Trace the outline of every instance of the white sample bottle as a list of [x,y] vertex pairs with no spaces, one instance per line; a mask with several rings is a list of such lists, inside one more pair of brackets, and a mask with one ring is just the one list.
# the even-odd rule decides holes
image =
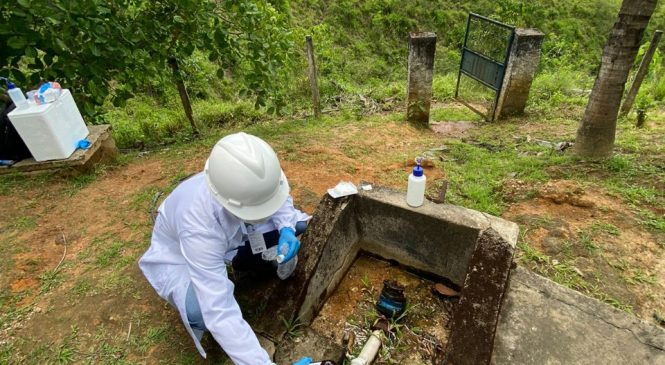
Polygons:
[[416,165],[411,173],[408,178],[407,194],[406,199],[407,204],[412,207],[418,207],[422,205],[424,201],[424,196],[426,184],[426,177],[423,170],[422,165],[421,167],[422,158],[418,157],[416,160]]
[[7,93],[13,102],[16,109],[21,109],[28,106],[27,100],[20,88],[16,87],[14,83],[13,83],[6,79],[7,85]]
[[297,255],[287,262],[284,262],[286,252],[277,253],[277,246],[273,246],[262,253],[262,259],[266,261],[273,261],[277,266],[277,276],[282,280],[284,280],[291,276],[295,269],[297,265],[298,259]]

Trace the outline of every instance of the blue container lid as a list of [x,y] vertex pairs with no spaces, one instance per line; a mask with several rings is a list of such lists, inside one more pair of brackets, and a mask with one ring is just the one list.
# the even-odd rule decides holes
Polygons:
[[412,172],[414,176],[418,177],[423,176],[424,172],[424,171],[420,164],[418,164],[413,168]]
[[10,81],[9,79],[4,77],[0,77],[0,80],[4,80],[6,83],[8,91],[9,90],[16,88],[15,84]]

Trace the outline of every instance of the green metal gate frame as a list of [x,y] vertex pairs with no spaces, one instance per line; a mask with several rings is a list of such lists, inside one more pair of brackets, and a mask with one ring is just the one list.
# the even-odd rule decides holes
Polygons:
[[[455,99],[483,117],[487,121],[492,121],[495,116],[496,108],[500,95],[513,41],[515,36],[515,27],[502,23],[474,13],[469,13],[467,20],[467,24],[461,58],[455,93]],[[489,55],[484,54],[480,51],[469,48],[468,41],[472,18],[480,20],[508,30],[511,32],[506,46],[503,60],[495,60]],[[468,103],[459,98],[459,92],[460,80],[463,74],[475,80],[494,91],[495,95],[493,106],[491,111],[491,115],[486,115]]]

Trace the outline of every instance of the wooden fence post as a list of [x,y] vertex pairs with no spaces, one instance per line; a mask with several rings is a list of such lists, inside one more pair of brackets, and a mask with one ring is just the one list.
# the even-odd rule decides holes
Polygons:
[[633,105],[637,94],[646,75],[649,65],[652,60],[663,32],[660,30],[656,30],[653,36],[648,49],[645,53],[630,89],[626,96],[626,97],[621,108],[620,115],[625,116],[629,112]]
[[173,72],[173,74],[177,87],[185,113],[191,125],[194,135],[198,135],[199,131],[193,117],[193,113],[189,97],[182,76],[180,72],[179,66],[176,58],[169,58],[168,62]]
[[313,105],[315,118],[319,118],[321,115],[320,97],[317,78],[317,70],[315,60],[313,43],[311,35],[307,35],[305,38],[306,42],[306,50],[308,62],[309,79],[311,88]]

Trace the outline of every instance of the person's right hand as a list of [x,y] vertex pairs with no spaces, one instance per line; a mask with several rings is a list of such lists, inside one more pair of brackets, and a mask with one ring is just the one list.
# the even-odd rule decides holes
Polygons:
[[291,365],[308,365],[312,362],[312,358],[306,357],[304,357],[294,363]]

